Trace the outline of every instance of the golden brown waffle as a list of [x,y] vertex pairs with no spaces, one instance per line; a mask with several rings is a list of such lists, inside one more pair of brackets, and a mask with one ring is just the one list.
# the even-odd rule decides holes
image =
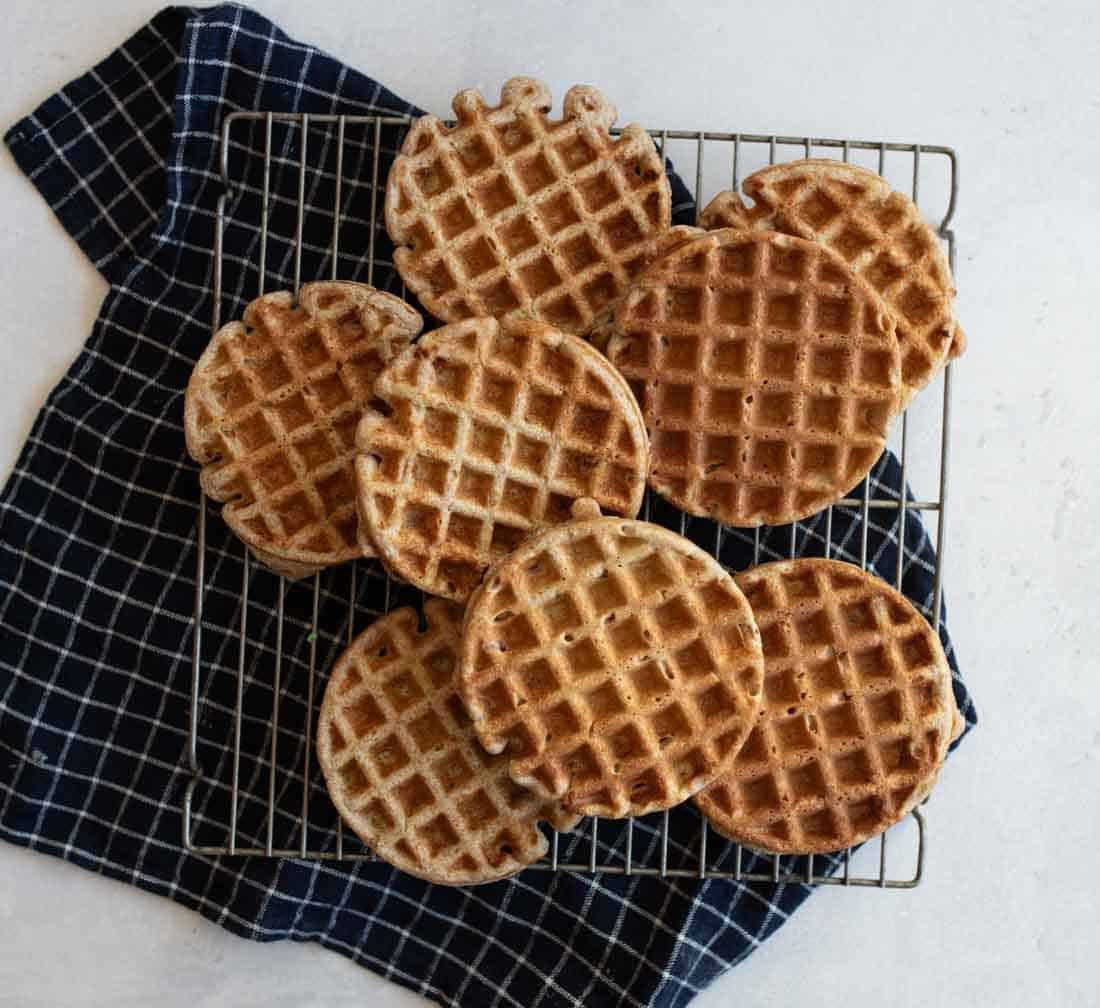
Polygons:
[[820,558],[763,564],[735,578],[749,600],[762,637],[765,661],[764,703],[757,724],[728,773],[695,797],[696,803],[719,832],[733,840],[776,853],[826,853],[856,845],[899,821],[928,794],[941,768],[950,741],[962,727],[952,693],[950,670],[937,635],[913,605],[884,581],[849,564]]
[[824,246],[771,232],[720,230],[690,240],[649,265],[620,304],[607,356],[626,377],[642,405],[651,440],[650,485],[684,511],[740,527],[785,523],[811,515],[843,495],[865,475],[881,453],[900,387],[899,351],[893,322],[873,290]]
[[503,85],[500,105],[490,108],[476,90],[461,91],[452,102],[458,123],[448,127],[436,117],[426,116],[414,123],[388,176],[385,207],[386,229],[397,247],[394,261],[404,281],[431,313],[450,322],[481,316],[540,319],[570,333],[586,333],[603,309],[619,298],[639,268],[638,257],[652,237],[669,227],[672,195],[662,160],[647,132],[630,124],[614,139],[608,132],[618,113],[597,89],[578,85],[566,92],[561,120],[548,118],[552,98],[545,84],[520,76]]
[[371,395],[371,385],[384,364],[418,332],[423,321],[415,311],[395,297],[356,283],[325,282],[303,285],[298,301],[288,292],[269,293],[248,304],[243,320],[222,326],[196,364],[186,392],[184,423],[189,454],[202,466],[200,481],[206,495],[225,504],[221,514],[230,528],[249,546],[258,560],[285,576],[297,578],[358,556],[353,468],[355,428]]
[[728,770],[754,722],[760,701],[763,668],[760,639],[744,597],[718,562],[686,539],[648,522],[599,517],[594,507],[579,520],[541,532],[491,570],[467,609],[459,668],[460,688],[482,744],[493,753],[507,753],[512,779],[580,813],[614,817],[639,815],[676,805]]
[[548,845],[537,823],[544,820],[559,830],[573,829],[578,817],[516,785],[508,776],[506,758],[489,755],[479,744],[456,689],[455,665],[462,620],[462,608],[439,600],[427,600],[424,609],[425,627],[420,631],[416,611],[405,607],[380,618],[355,640],[337,661],[329,680],[318,723],[317,755],[330,795],[341,816],[361,840],[394,867],[439,884],[464,885],[488,882],[508,876],[543,857]]
[[699,221],[705,228],[750,227],[775,230],[820,242],[835,251],[878,292],[898,321],[897,333],[902,349],[903,394],[898,405],[905,406],[915,393],[935,377],[948,359],[963,351],[966,341],[953,316],[954,285],[941,243],[910,198],[893,190],[880,175],[858,166],[831,160],[802,160],[770,166],[749,176],[742,187],[755,204],[747,209],[735,192],[720,193],[704,210]]
[[641,413],[625,381],[600,353],[583,341],[539,322],[478,319],[446,326],[427,335],[396,358],[380,375],[374,390],[386,413],[367,412],[359,428],[356,470],[361,526],[388,568],[430,593],[464,601],[490,564],[512,550],[535,529],[569,519],[572,502],[590,496],[609,511],[634,517],[643,498],[649,448]]

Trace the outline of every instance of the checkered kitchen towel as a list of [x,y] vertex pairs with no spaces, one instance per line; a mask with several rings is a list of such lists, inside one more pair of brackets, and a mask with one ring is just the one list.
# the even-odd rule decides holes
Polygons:
[[[244,937],[313,939],[445,1005],[680,1005],[774,932],[811,892],[801,884],[763,886],[691,879],[527,872],[512,880],[473,889],[436,888],[377,863],[205,856],[184,852],[180,812],[189,780],[188,739],[198,489],[195,467],[186,459],[180,418],[187,375],[210,335],[215,205],[223,187],[218,157],[219,124],[233,109],[360,114],[418,111],[370,79],[287,36],[249,9],[229,5],[202,10],[168,8],[95,68],[64,88],[6,134],[16,160],[111,286],[93,331],[74,365],[47,399],[0,500],[0,836],[177,900]],[[255,571],[247,604],[247,636],[240,639],[242,552],[213,511],[207,533],[198,759],[204,774],[194,793],[194,837],[197,844],[225,845],[238,662],[244,667],[238,840],[244,846],[266,843],[278,579]],[[307,844],[333,851],[336,819],[305,746],[305,725],[331,663],[348,637],[348,596],[354,589],[356,631],[383,607],[383,580],[365,563],[321,575],[315,630],[313,581],[286,587],[272,841],[276,847],[298,847],[303,786],[312,798]],[[240,125],[230,157],[222,318],[236,317],[256,291],[263,126]],[[337,276],[363,281],[372,226],[379,260],[372,282],[398,292],[385,233],[372,222],[374,130],[347,127]],[[293,286],[300,131],[275,123],[266,289]],[[311,130],[302,278],[329,276],[336,149],[334,128]],[[910,514],[904,535],[904,589],[928,613],[932,598],[932,548],[917,514]],[[685,807],[671,813],[669,865],[693,865],[700,820]],[[872,520],[868,552],[875,569],[892,577],[897,557],[897,528]],[[833,555],[859,560],[857,516],[838,508],[831,529]],[[898,462],[887,454],[872,474],[871,495],[896,499],[901,490]],[[660,816],[635,827],[635,862],[654,864]],[[721,546],[724,561],[740,567],[751,561],[751,538],[730,532]],[[797,527],[798,552],[823,552],[824,519]],[[623,824],[603,823],[600,859],[622,857]],[[764,558],[788,554],[789,528],[763,535]],[[587,858],[588,839],[564,838],[562,857]],[[381,132],[382,180],[400,134]],[[681,220],[694,214],[686,189],[676,181]],[[959,706],[973,725],[973,705],[957,680]],[[688,534],[712,536],[705,523],[688,522]],[[317,673],[310,698],[310,654],[315,647]]]

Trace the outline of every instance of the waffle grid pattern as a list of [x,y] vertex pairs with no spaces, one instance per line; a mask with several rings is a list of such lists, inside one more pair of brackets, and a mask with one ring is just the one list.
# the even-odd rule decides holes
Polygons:
[[855,485],[880,456],[899,390],[898,350],[892,320],[886,317],[873,293],[822,246],[774,233],[721,230],[681,245],[649,267],[619,308],[608,356],[630,383],[643,408],[652,443],[651,485],[684,511],[738,527],[781,524],[812,515]]
[[383,370],[374,393],[388,407],[385,414],[369,413],[360,425],[357,473],[363,524],[383,559],[406,579],[434,594],[464,601],[492,562],[511,551],[536,528],[568,520],[573,501],[590,496],[607,511],[634,517],[642,503],[649,449],[641,414],[626,383],[604,357],[582,341],[538,322],[499,323],[484,319],[455,324],[429,334]]
[[189,451],[203,466],[200,478],[205,493],[223,503],[223,519],[260,559],[290,575],[303,576],[322,566],[348,561],[359,554],[353,472],[356,427],[380,368],[420,330],[420,317],[401,301],[362,284],[322,283],[304,285],[298,303],[288,291],[266,294],[249,304],[243,320],[221,328],[197,364],[186,394],[185,421]]
[[[690,240],[704,233],[702,228],[686,225],[675,225],[650,241],[638,259],[638,272],[640,273],[653,262]],[[615,333],[614,305],[604,312],[584,338],[602,353],[606,354],[609,344]]]
[[479,744],[455,687],[455,658],[461,631],[462,609],[452,604],[430,599],[425,606],[425,629],[419,630],[416,610],[405,607],[379,619],[350,646],[333,670],[318,723],[318,758],[339,811],[361,840],[395,866],[430,881],[467,885],[502,878],[543,857],[548,843],[536,824],[546,818],[560,829],[571,830],[578,820],[515,784],[507,774],[505,758],[490,756]]
[[756,203],[748,211],[734,192],[720,193],[701,214],[701,224],[708,229],[753,226],[778,230],[820,242],[838,254],[878,292],[898,320],[897,332],[902,351],[902,375],[906,402],[941,370],[949,355],[961,353],[964,341],[953,315],[954,286],[939,240],[911,200],[893,189],[879,175],[862,168],[834,161],[798,161],[764,168],[744,181],[744,190]]
[[493,752],[508,751],[512,778],[582,813],[617,817],[639,815],[676,805],[727,769],[750,729],[760,701],[763,667],[759,638],[745,600],[721,565],[684,539],[648,523],[600,518],[548,530],[492,571],[468,610],[460,670],[461,688],[482,743]]
[[748,598],[761,633],[765,659],[764,701],[759,721],[738,756],[731,773],[696,797],[696,802],[720,832],[734,840],[781,853],[827,853],[859,843],[903,818],[928,792],[943,761],[954,726],[949,667],[937,637],[914,606],[882,581],[840,561],[808,559],[767,564],[740,574],[735,579]]
[[604,96],[592,88],[577,86],[565,95],[563,120],[549,120],[550,95],[543,85],[527,78],[515,78],[504,85],[501,104],[491,109],[475,91],[463,91],[453,102],[458,121],[450,128],[434,117],[424,117],[412,127],[390,172],[386,198],[386,226],[397,247],[394,262],[406,283],[433,315],[451,322],[473,317],[534,317],[576,334],[588,330],[603,309],[621,296],[639,267],[638,258],[648,239],[671,224],[671,192],[662,161],[649,135],[635,125],[626,126],[616,139],[607,132],[617,113]]

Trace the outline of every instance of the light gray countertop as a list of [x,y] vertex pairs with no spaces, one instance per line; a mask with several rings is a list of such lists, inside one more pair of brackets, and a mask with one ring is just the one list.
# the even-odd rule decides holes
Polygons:
[[[1099,467],[1100,389],[1100,26],[1092,3],[976,5],[933,0],[926,3],[696,4],[465,3],[259,0],[257,6],[293,36],[321,45],[431,111],[446,112],[453,93],[469,85],[495,96],[502,80],[521,72],[545,78],[559,97],[572,82],[596,83],[617,101],[623,122],[950,144],[960,155],[958,309],[971,345],[956,367],[946,587],[955,644],[984,722],[949,764],[928,808],[932,844],[924,882],[915,892],[822,890],[757,953],[697,1000],[698,1006],[773,1005],[1095,1004],[1097,900],[1085,867],[1100,831],[1097,708],[1100,680],[1094,637],[1100,585]],[[316,945],[246,943],[167,901],[45,857],[0,844],[0,1005],[414,1005],[422,1001]],[[105,286],[7,155],[0,156],[0,256],[6,304],[0,315],[0,472],[8,473],[37,408],[88,334]],[[121,41],[157,9],[149,0],[91,4],[78,0],[8,0],[0,48],[0,126],[6,127]],[[935,486],[917,465],[915,492],[934,495]]]

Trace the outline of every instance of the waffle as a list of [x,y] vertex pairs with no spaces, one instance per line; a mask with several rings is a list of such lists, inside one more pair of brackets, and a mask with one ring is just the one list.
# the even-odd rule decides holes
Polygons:
[[477,884],[503,878],[542,858],[548,844],[537,823],[543,820],[564,831],[575,827],[578,817],[516,785],[508,776],[506,759],[489,755],[478,743],[455,686],[455,666],[463,610],[440,600],[428,600],[424,606],[425,629],[419,630],[416,610],[404,607],[379,619],[355,640],[336,663],[329,680],[318,723],[317,752],[329,792],[342,818],[361,840],[393,866],[431,882],[454,885]]
[[881,453],[900,387],[899,351],[893,321],[872,289],[823,246],[772,232],[718,230],[684,243],[650,265],[620,304],[607,357],[624,373],[643,407],[651,439],[650,485],[684,511],[739,527],[786,523],[815,513],[847,492],[866,474]]
[[324,282],[304,285],[297,302],[289,292],[268,293],[249,304],[242,320],[220,328],[195,366],[186,393],[184,423],[189,454],[201,465],[200,482],[207,495],[223,504],[223,519],[261,563],[288,577],[298,578],[358,556],[353,468],[355,430],[380,368],[421,329],[421,316],[397,298],[358,283]]
[[451,127],[428,115],[412,126],[388,176],[385,206],[386,228],[396,247],[394,262],[405,282],[429,311],[448,323],[479,316],[538,319],[577,335],[588,331],[604,308],[619,298],[639,268],[638,258],[650,239],[670,226],[671,191],[662,160],[647,132],[630,124],[614,139],[608,132],[618,113],[597,89],[578,85],[566,92],[561,120],[547,118],[552,98],[544,84],[519,76],[504,84],[499,105],[490,108],[476,90],[461,91],[452,103],[458,122]]
[[459,666],[460,688],[481,743],[492,753],[508,753],[512,779],[580,813],[614,817],[643,814],[674,806],[729,770],[756,717],[761,697],[763,663],[760,639],[745,598],[719,563],[686,539],[648,522],[600,517],[590,501],[575,521],[542,531],[491,570],[467,609]]
[[940,241],[910,198],[893,190],[880,175],[857,166],[830,160],[804,160],[769,166],[744,181],[743,190],[756,202],[747,209],[735,192],[720,193],[704,210],[699,221],[705,228],[752,227],[776,230],[821,242],[842,256],[850,266],[873,286],[898,320],[897,334],[902,348],[903,393],[898,406],[903,406],[940,371],[948,359],[963,351],[966,341],[953,313],[954,286]]
[[476,319],[434,330],[400,355],[381,373],[374,390],[383,412],[368,412],[359,427],[356,469],[361,526],[389,569],[432,594],[465,601],[491,563],[508,553],[535,529],[569,519],[572,501],[589,495],[612,513],[636,516],[644,493],[649,448],[641,414],[627,384],[606,359],[584,341],[537,322]]
[[899,821],[928,794],[941,768],[949,742],[962,727],[953,697],[950,671],[937,634],[908,600],[880,579],[849,564],[818,558],[764,564],[735,578],[750,602],[762,637],[765,662],[764,702],[757,724],[728,773],[694,798],[696,803],[718,831],[733,840],[775,853],[826,853],[856,845]]

